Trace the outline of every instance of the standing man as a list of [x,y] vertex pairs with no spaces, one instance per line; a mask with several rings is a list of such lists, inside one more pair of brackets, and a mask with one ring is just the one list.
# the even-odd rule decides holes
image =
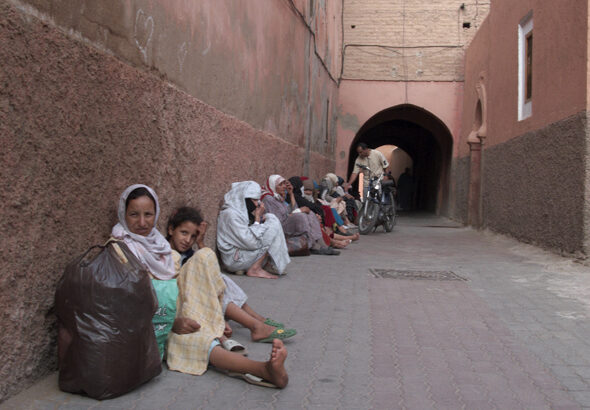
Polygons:
[[366,171],[360,168],[360,166],[365,166],[369,168],[372,176],[380,177],[384,173],[389,164],[384,155],[380,152],[376,150],[370,149],[366,143],[359,143],[356,150],[358,154],[353,171],[348,182],[344,185],[345,190],[348,190],[358,177],[359,173],[363,172],[363,199],[366,197],[369,185],[369,173]]

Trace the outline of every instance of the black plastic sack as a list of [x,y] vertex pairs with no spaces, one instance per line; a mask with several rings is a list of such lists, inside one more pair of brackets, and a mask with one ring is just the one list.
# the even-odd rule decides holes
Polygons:
[[[56,290],[55,301],[59,327],[58,350],[60,364],[59,377],[59,388],[65,392],[84,393],[93,398],[102,400],[115,397],[130,391],[161,373],[161,362],[151,320],[157,308],[157,299],[146,270],[123,242],[110,242],[103,246],[94,246],[67,266]],[[88,253],[95,248],[101,248],[99,255],[86,259]]]

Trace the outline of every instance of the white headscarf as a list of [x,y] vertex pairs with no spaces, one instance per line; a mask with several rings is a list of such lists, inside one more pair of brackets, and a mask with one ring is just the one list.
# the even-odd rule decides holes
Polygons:
[[113,228],[111,234],[116,239],[123,240],[136,257],[143,263],[153,276],[161,280],[173,279],[176,275],[170,244],[160,232],[154,227],[147,236],[138,235],[131,232],[128,227],[125,220],[126,210],[126,202],[128,197],[131,192],[138,188],[145,188],[154,198],[156,211],[154,225],[159,215],[160,209],[157,194],[149,187],[142,184],[136,184],[128,187],[121,195],[119,200],[118,213],[119,222]]
[[247,226],[249,219],[245,199],[248,198],[259,200],[261,196],[261,188],[259,184],[253,181],[232,182],[232,188],[224,195],[224,204],[221,210],[230,209],[236,211],[239,221]]
[[285,180],[282,176],[275,174],[268,177],[266,185],[263,189],[262,198],[269,195],[282,202],[285,200],[283,197],[276,192],[276,186]]

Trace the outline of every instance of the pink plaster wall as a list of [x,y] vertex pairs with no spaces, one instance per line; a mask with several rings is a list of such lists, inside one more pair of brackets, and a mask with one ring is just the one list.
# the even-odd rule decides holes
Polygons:
[[[589,234],[587,133],[588,53],[588,1],[557,2],[549,0],[494,0],[489,15],[466,52],[464,110],[458,152],[462,165],[469,162],[468,134],[473,130],[478,94],[476,86],[483,84],[485,88],[484,104],[485,132],[481,171],[481,204],[483,225],[493,230],[514,236],[521,240],[550,248],[562,252],[588,252]],[[532,115],[524,120],[518,121],[518,25],[531,10],[533,21],[533,80]],[[467,167],[463,167],[463,178],[469,174]]]
[[[152,64],[149,70],[118,55],[110,55],[97,44],[71,37],[53,25],[51,20],[38,20],[34,10],[17,9],[9,2],[1,2],[0,7],[0,131],[2,146],[0,153],[0,231],[0,325],[4,331],[0,335],[0,402],[55,367],[55,320],[52,309],[55,286],[67,262],[90,246],[105,241],[116,218],[117,195],[129,184],[143,182],[153,187],[160,196],[162,208],[161,229],[173,207],[187,204],[200,207],[211,226],[207,244],[213,245],[218,203],[233,181],[247,179],[263,182],[270,173],[280,173],[286,176],[301,174],[307,160],[311,176],[316,178],[334,169],[334,162],[326,154],[331,148],[310,134],[310,146],[318,149],[307,153],[301,135],[288,133],[290,118],[285,116],[284,134],[276,135],[244,120],[251,114],[245,113],[239,118],[201,101],[171,82]],[[320,63],[316,61],[304,42],[291,45],[289,52],[310,62],[303,73],[293,72],[283,100],[298,113],[295,128],[314,129],[307,103],[321,105],[326,96],[335,99],[335,89]],[[222,64],[223,55],[218,56],[217,72],[212,68],[201,71],[191,68],[198,81],[220,92],[219,100],[231,101],[231,85],[223,85],[224,75],[241,73],[239,61],[248,49],[236,51],[236,56]],[[136,13],[124,13],[132,1],[120,2],[124,10],[115,9],[105,21],[117,21],[124,27],[134,20]],[[250,106],[256,118],[267,105],[259,100],[265,91],[254,91]],[[293,98],[306,88],[306,80],[317,86],[318,103],[313,95]],[[296,16],[287,10],[273,16],[289,27]],[[282,62],[262,76],[288,77]],[[271,64],[274,49],[256,53]],[[235,98],[239,100],[249,86],[247,82],[236,89]],[[37,5],[48,5],[49,11],[57,13],[57,3],[39,1]],[[189,7],[202,7],[204,2],[182,2]],[[165,3],[145,1],[140,6],[147,7]],[[298,41],[306,36],[291,38],[281,41]],[[302,65],[293,60],[294,70]],[[235,85],[235,77],[226,80]],[[285,2],[271,2],[278,7]],[[322,127],[326,120],[317,120]]]
[[[590,97],[590,24],[586,23],[586,32],[587,30],[586,39],[586,65],[587,69],[586,76],[586,95]],[[586,107],[587,111],[590,111],[590,100],[587,96]],[[588,3],[586,13],[587,16],[590,16],[590,2],[586,2]]]
[[357,132],[363,124],[373,116],[383,110],[402,104],[412,104],[422,108],[439,118],[447,127],[455,140],[459,137],[461,126],[461,109],[463,90],[463,82],[384,82],[378,81],[344,80],[340,85],[337,131],[337,140],[335,152],[336,158],[336,174],[343,175],[347,174],[349,148]]
[[[479,97],[476,87],[481,83],[485,87],[488,99],[491,94],[487,92],[490,84],[490,76],[489,57],[491,29],[490,28],[490,19],[488,18],[483,22],[471,43],[469,48],[466,53],[465,66],[465,77],[461,129],[457,143],[455,148],[456,156],[461,157],[469,156],[470,150],[467,142],[467,138],[474,128],[476,120],[476,107]],[[483,101],[488,116],[486,125],[491,123],[489,116],[494,107],[491,101]],[[513,96],[515,100],[517,96]]]
[[[499,144],[530,131],[536,130],[586,109],[587,81],[588,6],[586,1],[578,0],[565,3],[545,0],[495,0],[488,17],[472,42],[466,54],[464,125],[461,132],[460,156],[469,153],[465,141],[470,131],[477,101],[474,91],[480,72],[484,71],[487,77],[488,135],[485,142],[488,147]],[[518,26],[520,21],[532,9],[534,26],[533,33],[533,89],[532,116],[522,121],[518,121]]]
[[[320,133],[325,121],[317,118],[308,123],[309,89],[317,85],[309,69],[311,64],[318,64],[335,78],[340,69],[340,42],[337,36],[335,41],[330,35],[340,31],[341,1],[315,2],[312,10],[308,2],[285,0],[251,0],[244,2],[229,0],[172,1],[144,0],[104,0],[99,2],[72,0],[14,0],[15,4],[31,5],[35,11],[66,31],[72,31],[94,46],[105,51],[142,70],[153,71],[193,96],[258,128],[295,144],[304,144],[305,139]],[[332,80],[330,85],[315,93],[315,98],[328,99],[337,88],[336,80]],[[332,152],[322,150],[322,154],[330,156]]]

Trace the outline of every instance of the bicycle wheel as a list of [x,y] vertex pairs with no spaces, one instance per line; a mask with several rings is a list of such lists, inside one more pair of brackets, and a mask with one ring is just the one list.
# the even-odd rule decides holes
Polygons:
[[376,218],[378,210],[377,206],[372,200],[367,200],[363,205],[360,212],[359,217],[358,224],[359,232],[364,235],[369,234],[374,227],[376,222]]
[[396,224],[396,219],[397,215],[395,210],[396,206],[394,198],[392,193],[389,193],[389,204],[386,209],[385,214],[384,228],[386,232],[391,232]]

